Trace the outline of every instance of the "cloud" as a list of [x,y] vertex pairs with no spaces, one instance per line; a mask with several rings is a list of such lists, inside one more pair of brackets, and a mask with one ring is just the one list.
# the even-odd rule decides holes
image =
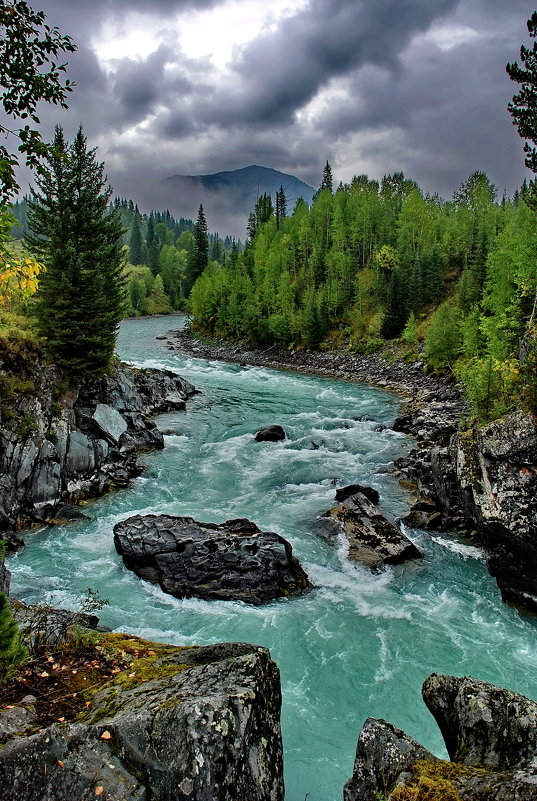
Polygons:
[[[43,107],[44,131],[50,135],[56,121],[63,123],[69,137],[82,122],[91,144],[98,145],[112,183],[120,194],[131,193],[141,206],[158,202],[158,179],[174,173],[194,174],[214,172],[258,163],[297,175],[312,185],[318,186],[324,160],[331,159],[336,180],[350,181],[354,173],[369,172],[373,178],[401,168],[428,191],[438,190],[446,197],[476,168],[486,171],[495,183],[512,191],[525,175],[522,146],[505,108],[515,89],[505,74],[505,62],[517,59],[521,42],[527,40],[526,21],[533,10],[533,0],[357,0],[274,0],[266,9],[253,0],[101,0],[81,4],[66,0],[44,0],[41,6],[51,22],[73,36],[80,49],[69,58],[68,75],[78,85],[69,98],[69,112]],[[229,63],[211,53],[219,38],[215,20],[228,19],[238,20],[235,45],[228,44]]]

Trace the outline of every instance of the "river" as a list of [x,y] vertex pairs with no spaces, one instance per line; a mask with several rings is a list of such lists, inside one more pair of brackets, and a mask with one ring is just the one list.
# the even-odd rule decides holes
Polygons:
[[[26,548],[9,560],[13,595],[29,602],[44,602],[76,609],[88,586],[110,601],[99,614],[104,625],[151,639],[184,645],[243,640],[269,647],[281,671],[283,695],[282,723],[287,801],[340,801],[344,782],[351,776],[358,732],[366,716],[382,717],[399,726],[440,756],[446,756],[442,739],[420,696],[421,683],[432,671],[473,675],[537,698],[537,661],[536,620],[503,604],[479,550],[443,534],[409,533],[426,557],[375,575],[346,561],[344,547],[334,547],[319,536],[315,518],[334,503],[334,485],[358,482],[379,490],[381,509],[396,517],[408,510],[408,496],[385,468],[409,447],[410,439],[389,429],[400,405],[393,394],[348,382],[196,359],[169,351],[156,336],[180,324],[178,317],[124,321],[118,342],[119,356],[135,365],[175,369],[202,391],[189,401],[187,412],[163,415],[158,422],[167,433],[165,450],[141,456],[147,470],[130,487],[92,502],[87,509],[93,519],[28,534]],[[132,514],[163,512],[216,522],[247,516],[265,530],[274,530],[288,539],[315,587],[307,596],[254,608],[237,602],[177,600],[126,571],[113,546],[112,525]],[[289,434],[285,442],[256,444],[252,436],[261,426],[279,422]]]

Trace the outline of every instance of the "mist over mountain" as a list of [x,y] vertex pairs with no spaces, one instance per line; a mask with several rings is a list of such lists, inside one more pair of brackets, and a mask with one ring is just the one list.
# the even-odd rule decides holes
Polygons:
[[271,194],[274,203],[276,192],[283,186],[287,199],[289,214],[300,196],[310,204],[314,193],[315,189],[294,176],[269,168],[257,165],[251,165],[244,168],[204,175],[185,175],[175,174],[161,180],[153,188],[151,200],[153,208],[168,208],[174,216],[196,218],[199,205],[203,204],[210,231],[219,231],[223,235],[229,234],[244,239],[247,217],[254,207],[258,197],[264,193]]

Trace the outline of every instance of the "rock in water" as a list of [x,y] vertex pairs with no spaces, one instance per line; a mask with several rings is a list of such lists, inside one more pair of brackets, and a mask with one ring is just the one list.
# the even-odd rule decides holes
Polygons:
[[380,497],[378,491],[371,487],[356,484],[352,484],[347,486],[336,489],[335,499],[339,501],[344,501],[351,496],[360,493],[363,495],[374,505],[378,504]]
[[205,599],[239,600],[257,605],[279,598],[303,593],[311,586],[305,573],[292,552],[291,544],[274,532],[263,532],[253,523],[246,519],[230,520],[220,525],[196,522],[193,518],[162,515],[136,515],[114,526],[114,540],[117,551],[122,555],[125,565],[144,579],[161,586],[162,590],[179,598],[195,596]]
[[441,761],[403,732],[382,720],[367,719],[359,737],[353,776],[345,786],[344,801],[376,801],[380,797],[389,797],[399,787],[399,798],[432,798],[467,801],[534,801],[537,797],[537,704],[521,695],[469,677],[460,678],[433,673],[424,683],[421,694],[441,729],[452,762]]
[[387,564],[394,564],[423,556],[417,547],[367,499],[363,493],[359,492],[352,495],[340,504],[327,511],[322,517],[335,532],[342,532],[349,543],[348,559],[360,562],[374,571],[382,570]]
[[[146,656],[139,660],[145,673],[122,671],[94,696],[82,722],[54,725],[31,736],[11,736],[5,725],[7,742],[0,749],[0,797],[26,801],[66,801],[99,797],[111,801],[243,801],[283,801],[282,745],[279,721],[281,695],[278,669],[265,648],[239,643],[228,643],[200,648],[182,648],[145,642],[129,635],[114,634],[102,641],[102,647],[119,650],[124,641],[136,644]],[[0,732],[3,714],[0,710]]]
[[286,439],[286,434],[283,428],[279,425],[270,425],[259,430],[255,437],[255,441],[259,442],[268,441],[273,442]]

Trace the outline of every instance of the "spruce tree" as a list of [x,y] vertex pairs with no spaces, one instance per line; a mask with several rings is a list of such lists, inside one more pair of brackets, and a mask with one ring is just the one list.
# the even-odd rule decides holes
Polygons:
[[[508,105],[508,109],[513,118],[513,124],[517,126],[520,136],[525,140],[524,151],[526,155],[525,164],[533,173],[537,173],[537,42],[534,42],[531,49],[521,45],[520,56],[523,68],[516,62],[506,64],[506,70],[510,78],[521,85],[520,91],[513,97],[512,102]],[[537,11],[535,11],[527,23],[528,31],[531,38],[535,39],[537,35]]]
[[143,257],[142,238],[140,224],[138,215],[134,215],[129,243],[129,260],[131,264],[137,266],[143,263]]
[[285,220],[287,208],[287,201],[284,189],[282,185],[281,185],[279,190],[276,193],[276,228],[278,231],[284,218]]
[[32,232],[26,240],[30,250],[43,261],[46,267],[36,298],[36,311],[40,333],[46,338],[46,347],[51,357],[69,376],[100,375],[106,370],[114,354],[118,326],[124,312],[125,292],[122,278],[123,258],[121,241],[123,231],[117,210],[110,210],[111,187],[105,185],[102,163],[97,162],[94,149],[88,150],[86,139],[80,127],[72,145],[66,146],[62,129],[57,127],[54,145],[59,154],[49,158],[49,174],[37,179],[37,191],[33,191],[29,207],[29,226]]
[[207,224],[202,203],[198,211],[197,220],[193,232],[194,244],[192,254],[189,265],[189,290],[197,279],[208,265],[209,259],[209,241]]
[[320,191],[327,189],[331,192],[333,191],[333,179],[331,166],[327,159],[325,166],[323,170],[323,175],[321,184]]

